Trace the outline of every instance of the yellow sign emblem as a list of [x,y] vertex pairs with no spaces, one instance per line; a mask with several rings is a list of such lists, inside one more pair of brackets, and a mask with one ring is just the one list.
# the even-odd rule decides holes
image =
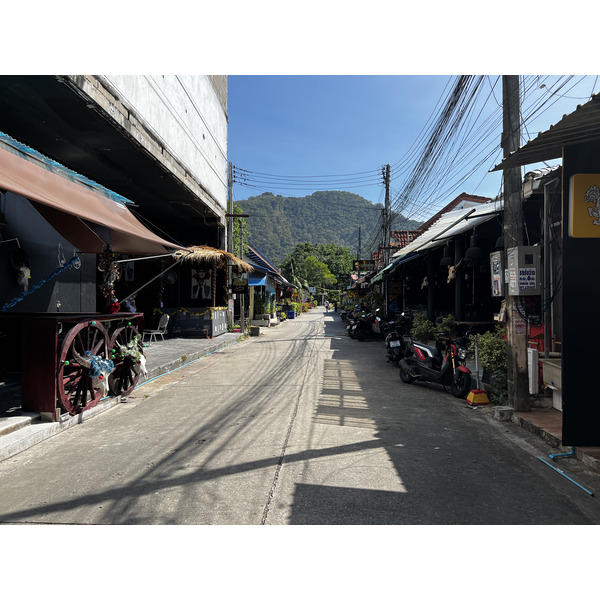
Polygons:
[[575,174],[570,179],[570,196],[569,200],[570,212],[570,237],[593,238],[600,238],[600,174]]

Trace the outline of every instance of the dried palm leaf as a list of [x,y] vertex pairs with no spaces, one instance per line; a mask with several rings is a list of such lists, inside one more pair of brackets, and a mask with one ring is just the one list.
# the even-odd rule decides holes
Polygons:
[[179,250],[172,255],[177,259],[181,259],[185,261],[202,262],[208,262],[217,266],[230,259],[234,265],[246,272],[255,270],[250,264],[236,256],[226,251],[207,246],[190,246],[187,251]]

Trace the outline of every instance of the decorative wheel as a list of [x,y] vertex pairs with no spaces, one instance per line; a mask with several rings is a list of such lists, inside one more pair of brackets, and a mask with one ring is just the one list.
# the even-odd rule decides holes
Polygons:
[[72,415],[77,414],[96,405],[101,398],[105,396],[108,387],[103,380],[103,375],[95,378],[88,356],[98,357],[102,360],[106,360],[109,346],[108,332],[101,323],[92,320],[75,324],[67,333],[62,341],[58,358],[57,381],[57,399],[60,406]]
[[111,358],[114,364],[114,369],[108,379],[110,391],[116,396],[128,396],[137,385],[141,373],[145,368],[140,364],[145,362],[141,338],[137,327],[129,324],[118,328],[113,332],[110,338]]

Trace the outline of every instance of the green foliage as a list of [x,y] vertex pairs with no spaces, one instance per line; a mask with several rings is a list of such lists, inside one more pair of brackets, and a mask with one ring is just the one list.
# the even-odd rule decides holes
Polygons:
[[411,337],[422,342],[426,343],[434,338],[434,334],[437,330],[435,324],[427,318],[426,314],[416,313],[413,320],[412,328],[410,333]]
[[329,270],[328,266],[313,256],[310,256],[305,259],[303,267],[306,274],[306,279],[310,285],[320,288],[334,285],[337,281],[334,275]]
[[411,332],[411,336],[416,339],[425,343],[435,339],[436,334],[443,333],[447,334],[453,337],[456,335],[456,325],[454,315],[450,314],[442,317],[440,322],[434,323],[427,318],[425,314],[421,313],[417,313],[414,317]]
[[[314,245],[307,243],[303,243],[296,246],[286,257],[281,266],[284,277],[293,283],[305,289],[313,286],[319,289],[330,289],[337,284],[337,277],[347,275],[351,269],[352,255],[349,249],[329,244]],[[332,265],[338,275],[331,271]]]
[[[250,236],[250,231],[245,219],[241,217],[237,217],[233,219],[233,254],[240,256],[240,240],[242,243],[242,247],[244,253],[247,249],[248,243]],[[234,204],[233,210],[233,214],[243,214],[242,209],[240,206]]]
[[[235,206],[240,207],[241,212],[253,215],[248,221],[253,243],[265,253],[276,265],[280,266],[285,257],[299,244],[306,243],[313,245],[330,245],[347,249],[351,258],[355,258],[358,247],[358,233],[360,228],[364,239],[373,235],[378,229],[383,205],[379,204],[375,205],[359,195],[343,191],[320,191],[304,197],[287,197],[266,193],[235,202]],[[336,265],[332,255],[326,261],[324,256],[315,255],[321,262],[325,262],[336,277],[349,272],[344,264]],[[421,223],[397,218],[394,222],[394,227],[404,229],[414,229]]]
[[477,339],[478,353],[478,362],[490,375],[490,401],[494,404],[507,404],[508,400],[507,375],[507,344],[505,338],[505,328],[501,325],[497,325],[495,331],[478,335]]
[[488,332],[478,335],[477,340],[478,344],[478,359],[479,363],[483,368],[491,373],[498,372],[506,373],[507,367],[507,344],[505,338],[505,328],[501,325],[497,325],[495,332]]
[[436,332],[446,332],[452,337],[456,337],[456,324],[454,315],[450,314],[442,317],[440,322],[435,325]]

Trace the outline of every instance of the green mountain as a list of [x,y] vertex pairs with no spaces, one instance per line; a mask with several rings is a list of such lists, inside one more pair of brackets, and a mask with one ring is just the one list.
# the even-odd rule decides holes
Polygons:
[[[371,250],[376,250],[381,237],[380,233],[383,205],[372,203],[359,195],[343,191],[318,191],[309,196],[301,197],[285,197],[268,193],[235,202],[243,212],[251,216],[245,220],[250,232],[250,241],[274,263],[278,266],[288,253],[301,243],[322,244],[329,243],[350,248],[355,254],[358,249],[359,229],[360,227],[362,258],[369,258]],[[394,220],[393,229],[416,229],[421,222],[406,220],[400,215]]]

